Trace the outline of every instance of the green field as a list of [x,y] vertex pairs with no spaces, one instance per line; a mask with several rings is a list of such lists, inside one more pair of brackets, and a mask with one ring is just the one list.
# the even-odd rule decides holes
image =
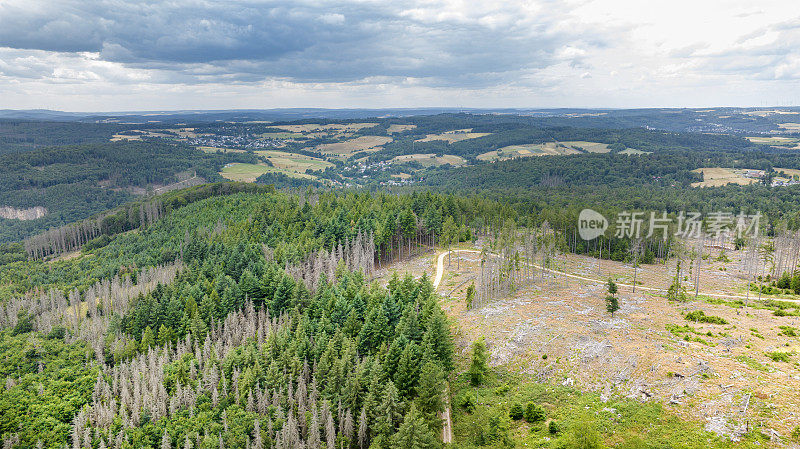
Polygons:
[[224,167],[220,173],[221,176],[229,180],[244,182],[255,182],[257,178],[263,174],[271,172],[276,173],[282,173],[291,177],[313,179],[313,176],[302,173],[271,167],[267,165],[242,163],[233,163]]
[[[459,376],[453,386],[452,416],[453,420],[453,439],[468,447],[567,448],[622,447],[629,448],[743,448],[762,447],[768,444],[768,438],[757,430],[753,430],[736,443],[704,430],[701,423],[684,420],[668,406],[655,402],[643,403],[637,400],[616,398],[605,401],[597,393],[584,393],[569,387],[535,382],[528,378],[501,367],[490,373],[484,384],[476,388],[469,384],[466,373]],[[539,412],[537,419],[512,418],[511,410],[516,406],[524,408],[532,403]]]
[[459,166],[463,165],[467,162],[459,156],[446,154],[439,156],[432,153],[427,154],[414,154],[397,156],[391,160],[394,162],[401,163],[415,161],[420,163],[423,167],[438,166],[448,164],[455,166]]

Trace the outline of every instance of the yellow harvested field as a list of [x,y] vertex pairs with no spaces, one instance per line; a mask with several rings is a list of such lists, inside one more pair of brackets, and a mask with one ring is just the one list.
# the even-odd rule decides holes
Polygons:
[[610,152],[609,145],[604,143],[593,142],[583,141],[566,141],[561,143],[569,147],[576,149],[581,149],[586,152],[593,153],[606,153]]
[[291,177],[300,178],[315,179],[315,177],[307,174],[270,167],[264,164],[232,163],[225,166],[219,174],[225,178],[233,181],[248,182],[255,182],[258,177],[266,173],[281,173]]
[[800,131],[800,123],[783,123],[779,124],[780,127],[791,131]]
[[724,168],[718,167],[708,167],[691,170],[696,173],[703,173],[704,181],[692,183],[692,187],[712,187],[721,186],[729,184],[733,184],[746,185],[758,182],[758,179],[745,177],[744,174],[746,170]]
[[275,168],[296,173],[304,173],[309,169],[313,171],[317,171],[324,170],[325,168],[334,166],[334,164],[324,160],[317,158],[300,154],[273,150],[257,151],[255,153],[269,160]]
[[778,168],[773,169],[777,172],[784,172],[786,175],[791,176],[797,175],[800,176],[800,169],[779,168]]
[[132,135],[114,134],[110,140],[111,141],[113,142],[125,140],[128,141],[140,141],[141,139],[141,135]]
[[438,140],[447,141],[448,143],[452,143],[464,140],[477,138],[489,135],[492,133],[474,133],[471,128],[469,129],[464,129],[449,131],[437,134],[429,134],[424,138],[416,140],[419,142],[428,142]]
[[772,115],[794,115],[799,113],[794,111],[776,110],[757,110],[755,111],[750,111],[744,112],[744,114],[762,117],[766,117]]
[[477,156],[477,159],[485,161],[497,161],[506,160],[514,158],[551,155],[564,155],[579,154],[581,152],[563,143],[548,142],[541,144],[535,144],[513,145],[504,147],[494,151],[487,152]]
[[396,178],[401,179],[408,179],[412,177],[413,176],[407,173],[400,173],[398,174],[393,174],[390,176]]
[[446,154],[438,156],[433,153],[429,153],[427,154],[417,154],[403,155],[393,158],[393,162],[401,163],[413,161],[416,161],[425,167],[432,166],[436,166],[448,164],[455,166],[465,165],[466,161],[459,156]]
[[795,143],[799,143],[800,139],[789,137],[781,137],[775,136],[771,137],[767,136],[758,136],[754,137],[746,137],[752,143],[758,144],[773,145],[783,145]]
[[389,134],[402,132],[416,128],[417,125],[411,124],[393,124],[388,127],[387,131]]
[[320,152],[330,154],[346,157],[358,152],[365,151],[371,152],[380,150],[381,146],[392,141],[392,137],[380,136],[362,136],[357,138],[335,143],[318,145],[315,149]]
[[299,133],[306,132],[329,131],[352,132],[356,132],[362,129],[372,127],[377,125],[377,123],[350,123],[346,124],[313,124],[291,125],[275,125],[271,127],[281,129],[291,132]]
[[626,149],[619,152],[618,154],[635,155],[648,154],[652,154],[652,152],[649,152],[636,149],[632,148],[626,148]]

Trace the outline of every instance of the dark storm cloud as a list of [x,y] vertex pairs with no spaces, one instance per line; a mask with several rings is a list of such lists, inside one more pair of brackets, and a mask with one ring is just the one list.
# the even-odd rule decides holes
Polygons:
[[[507,4],[501,9],[470,15],[450,15],[447,5],[432,9],[430,3],[386,2],[331,3],[181,0],[130,2],[65,0],[33,3],[27,0],[10,0],[0,4],[0,47],[68,53],[89,52],[99,54],[99,60],[120,63],[132,68],[170,71],[166,78],[182,83],[219,81],[223,80],[249,82],[278,77],[301,82],[341,82],[386,77],[421,78],[434,85],[484,85],[502,82],[521,70],[544,67],[556,63],[558,50],[566,43],[580,41],[582,36],[574,30],[554,31],[555,17],[523,15],[518,9],[531,3]],[[586,37],[593,45],[603,41],[595,35]],[[456,9],[472,8],[467,4]]]

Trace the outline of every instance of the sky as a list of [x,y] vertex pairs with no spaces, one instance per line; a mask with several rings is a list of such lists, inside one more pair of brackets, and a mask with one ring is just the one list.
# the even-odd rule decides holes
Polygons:
[[308,107],[341,108],[460,107],[487,108],[535,108],[568,107],[604,108],[798,105],[800,101],[800,8],[795,0],[609,0],[521,1],[395,0],[389,1],[125,0],[0,0],[0,109],[46,109],[101,112],[108,111]]

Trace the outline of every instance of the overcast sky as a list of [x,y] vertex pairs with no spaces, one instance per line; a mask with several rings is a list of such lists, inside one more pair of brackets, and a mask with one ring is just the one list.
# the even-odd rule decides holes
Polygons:
[[796,0],[685,0],[467,1],[405,0],[339,2],[228,0],[0,0],[0,108],[41,108],[80,111],[302,107],[654,107],[749,106],[797,104],[800,99],[800,9]]

